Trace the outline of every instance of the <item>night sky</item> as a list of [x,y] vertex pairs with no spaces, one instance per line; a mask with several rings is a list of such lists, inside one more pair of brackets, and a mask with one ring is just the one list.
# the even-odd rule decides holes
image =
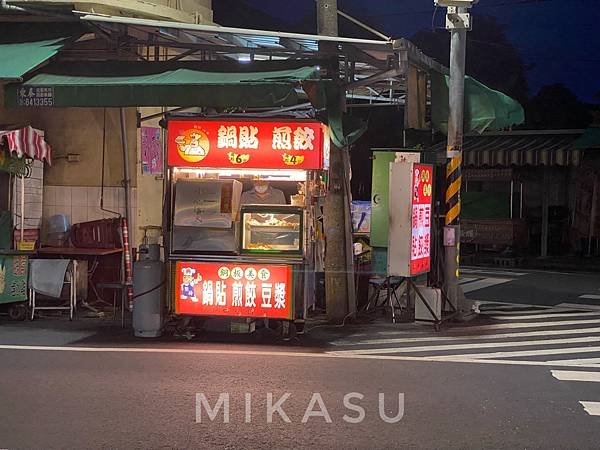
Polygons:
[[[506,31],[513,44],[517,47],[529,68],[528,73],[530,95],[534,95],[543,85],[563,83],[573,90],[582,101],[598,103],[600,99],[595,96],[600,90],[600,0],[482,0],[473,8],[472,13],[495,16],[506,27]],[[433,0],[338,0],[338,7],[345,12],[363,20],[391,36],[411,38],[418,30],[431,30],[434,11]],[[281,30],[285,30],[286,24],[295,25],[315,10],[315,0],[245,0],[250,5],[282,20]],[[435,27],[444,26],[444,9],[440,8],[435,16]],[[474,28],[478,24],[475,17]]]

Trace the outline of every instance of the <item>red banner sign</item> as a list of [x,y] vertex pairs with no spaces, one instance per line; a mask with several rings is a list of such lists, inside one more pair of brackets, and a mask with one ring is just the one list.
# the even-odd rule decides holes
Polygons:
[[276,265],[189,262],[177,261],[176,266],[175,289],[175,306],[178,314],[288,319],[292,319],[292,266]]
[[431,165],[418,164],[414,164],[412,171],[412,229],[410,270],[412,276],[430,271],[431,228],[432,212],[432,197],[433,169]]
[[324,136],[323,127],[319,122],[303,121],[299,122],[275,121],[267,121],[225,120],[211,119],[198,121],[184,120],[172,120],[168,122],[168,165],[174,167],[234,168],[273,169],[323,169],[323,152]]

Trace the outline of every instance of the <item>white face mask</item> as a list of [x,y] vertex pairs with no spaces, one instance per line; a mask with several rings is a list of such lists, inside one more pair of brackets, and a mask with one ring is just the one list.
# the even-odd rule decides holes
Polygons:
[[266,193],[269,187],[269,186],[265,184],[260,184],[262,185],[256,185],[254,188],[257,193],[262,194]]

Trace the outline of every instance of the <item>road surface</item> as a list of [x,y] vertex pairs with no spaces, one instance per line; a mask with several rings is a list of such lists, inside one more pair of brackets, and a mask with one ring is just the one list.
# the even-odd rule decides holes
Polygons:
[[[472,284],[467,294],[482,301],[480,319],[465,326],[451,326],[436,334],[429,326],[381,323],[315,329],[295,343],[276,343],[271,337],[204,335],[189,343],[167,338],[140,342],[111,324],[54,319],[12,324],[0,318],[0,448],[146,448],[357,448],[361,449],[390,448],[561,448],[596,449],[600,440],[600,306],[585,295],[597,295],[597,277],[502,271],[466,271],[462,287]],[[224,421],[225,399],[212,419],[201,398],[213,409],[222,393],[229,396],[229,421]],[[275,403],[289,393],[281,407],[289,422],[273,410],[269,421],[268,402]],[[358,409],[345,407],[344,397],[350,395],[350,402],[364,409],[364,420]],[[383,418],[379,410],[379,394],[384,395]],[[563,284],[576,279],[567,289]]]

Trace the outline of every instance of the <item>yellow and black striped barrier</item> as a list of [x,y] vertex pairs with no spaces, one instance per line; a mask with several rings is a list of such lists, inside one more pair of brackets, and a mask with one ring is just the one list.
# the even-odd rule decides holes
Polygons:
[[458,156],[451,158],[447,164],[446,177],[446,198],[445,196],[447,211],[445,221],[445,225],[458,225],[461,208],[461,200],[460,195],[462,179],[461,167],[462,159],[462,152],[458,152]]

